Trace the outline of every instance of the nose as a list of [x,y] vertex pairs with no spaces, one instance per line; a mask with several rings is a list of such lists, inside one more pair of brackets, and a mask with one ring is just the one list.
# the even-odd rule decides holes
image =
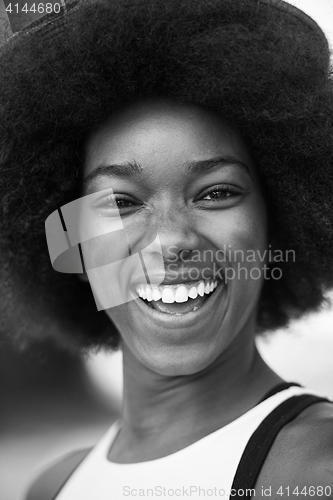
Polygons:
[[200,239],[196,226],[194,218],[187,207],[169,203],[167,203],[156,212],[152,214],[150,222],[151,227],[158,236],[161,246],[162,254],[165,261],[169,260],[176,261],[180,253],[185,250],[190,251],[198,248]]

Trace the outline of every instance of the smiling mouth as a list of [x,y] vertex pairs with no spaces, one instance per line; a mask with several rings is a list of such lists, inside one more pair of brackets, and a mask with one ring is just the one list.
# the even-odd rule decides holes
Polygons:
[[204,280],[190,284],[182,284],[174,286],[162,286],[158,287],[153,285],[137,285],[136,291],[141,301],[145,303],[149,307],[165,314],[181,315],[195,311],[201,307],[214,293],[221,281],[216,280]]

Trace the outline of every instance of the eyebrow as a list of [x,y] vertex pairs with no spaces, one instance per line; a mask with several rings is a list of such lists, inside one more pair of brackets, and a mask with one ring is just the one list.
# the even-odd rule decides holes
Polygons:
[[228,156],[220,156],[205,160],[198,160],[186,162],[183,165],[188,169],[189,173],[193,174],[197,174],[205,172],[209,172],[221,167],[234,166],[239,166],[244,169],[249,173],[250,173],[249,167],[245,163],[241,161],[236,157],[230,155]]
[[[139,163],[134,160],[130,160],[120,164],[100,165],[86,176],[83,181],[83,182],[86,187],[92,182],[97,179],[104,176],[121,178],[126,179],[134,178],[143,172],[143,168]],[[228,155],[230,156],[220,156],[204,160],[196,160],[184,162],[183,165],[189,174],[197,174],[209,172],[221,167],[234,166],[239,166],[244,169],[250,174],[249,166],[247,165],[236,157]]]
[[143,170],[142,166],[135,161],[131,160],[120,164],[102,165],[99,166],[91,172],[84,178],[83,182],[86,186],[98,178],[103,176],[123,178],[133,178],[137,176]]

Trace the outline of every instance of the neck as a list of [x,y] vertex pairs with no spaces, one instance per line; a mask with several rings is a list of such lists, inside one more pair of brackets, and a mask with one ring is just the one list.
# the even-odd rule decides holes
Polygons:
[[[247,341],[240,334],[230,346],[208,367],[193,375],[181,376],[165,376],[152,371],[137,360],[128,347],[123,343],[124,385],[124,396],[122,418],[122,426],[117,445],[113,447],[109,459],[116,461],[141,461],[156,458],[182,448],[234,420],[257,404],[263,395],[275,385],[282,381],[263,361],[257,350],[252,336],[247,336]],[[127,452],[135,449],[136,456]]]

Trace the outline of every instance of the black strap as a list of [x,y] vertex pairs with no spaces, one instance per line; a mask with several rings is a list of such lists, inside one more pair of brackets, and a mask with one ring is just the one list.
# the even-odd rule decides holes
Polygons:
[[262,422],[253,434],[247,444],[240,461],[233,481],[232,488],[235,494],[231,497],[236,500],[245,498],[237,493],[241,490],[254,489],[258,476],[271,447],[277,435],[284,425],[292,420],[304,409],[313,404],[320,402],[331,402],[327,398],[303,394],[304,395],[294,396],[283,402],[268,415]]
[[263,397],[258,403],[259,404],[270,397],[277,393],[289,388],[289,387],[293,386],[297,386],[302,387],[300,384],[292,382],[282,382],[275,386],[266,393]]

